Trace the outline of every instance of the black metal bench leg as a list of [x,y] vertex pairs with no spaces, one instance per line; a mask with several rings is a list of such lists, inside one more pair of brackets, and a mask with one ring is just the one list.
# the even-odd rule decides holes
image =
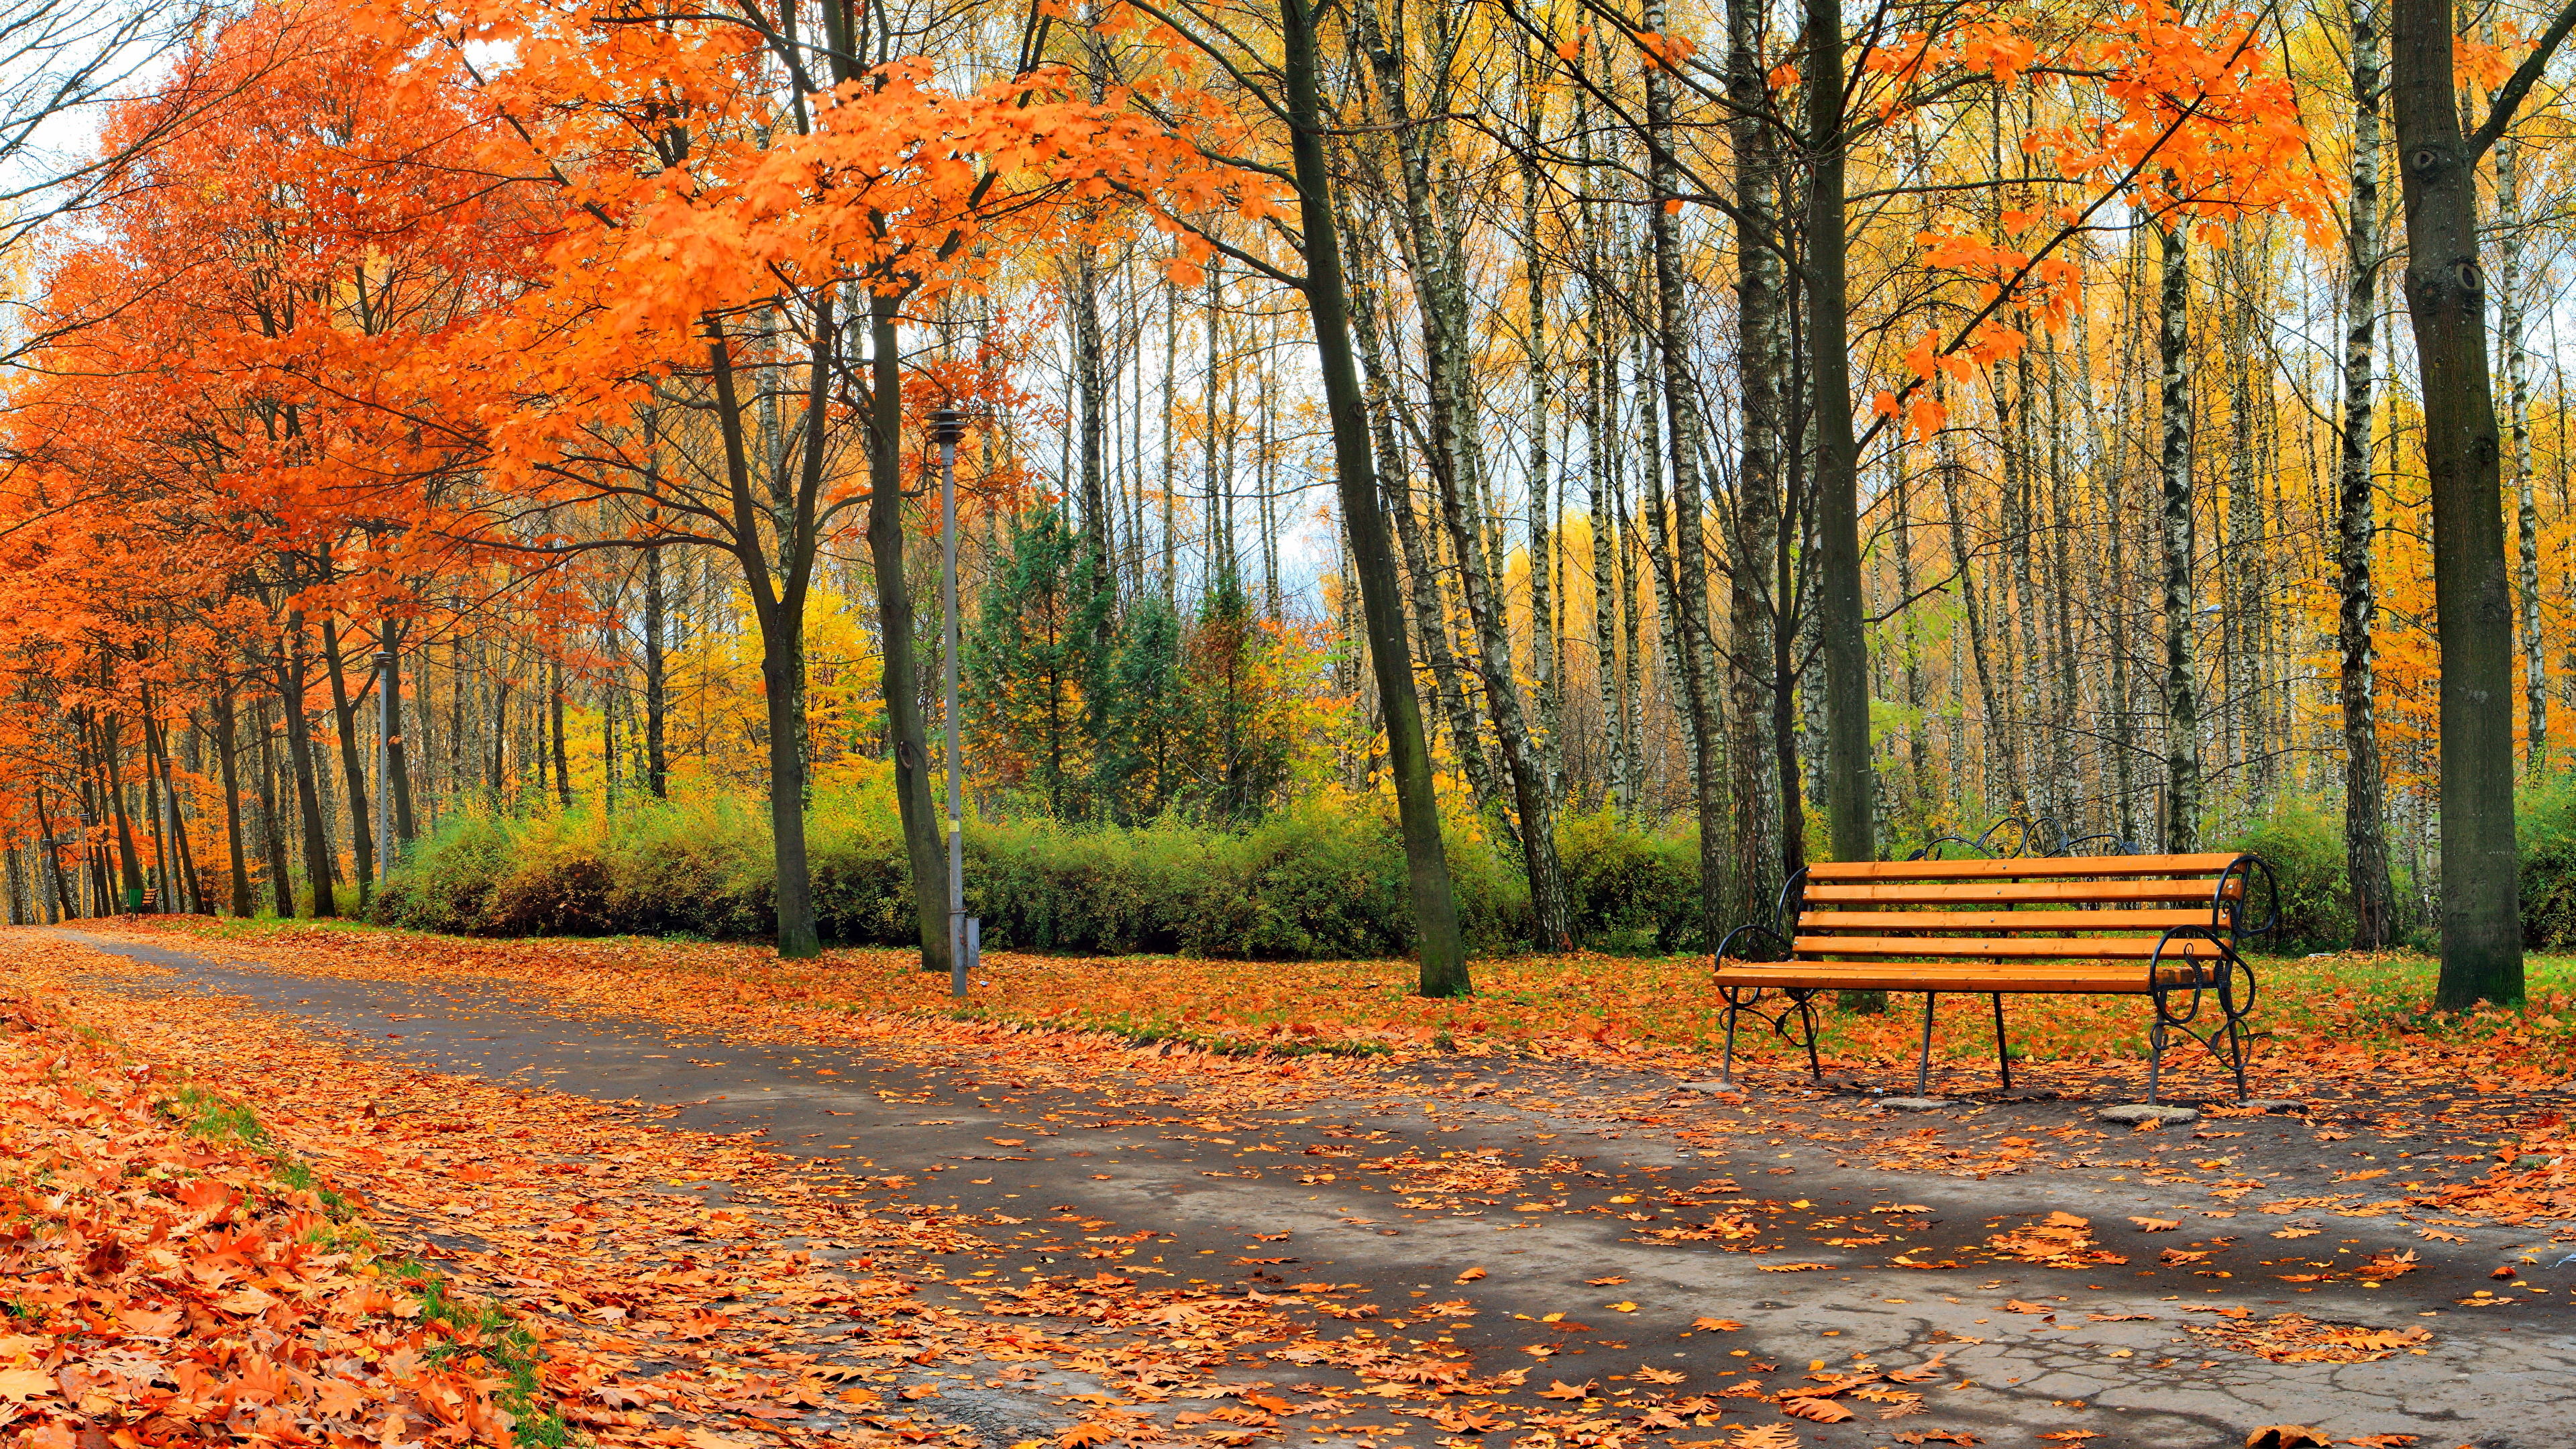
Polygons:
[[2166,1038],[2165,1010],[2162,991],[2150,993],[2155,1015],[2150,1029],[2150,1070],[2147,1098],[2148,1105],[2157,1105],[2160,1076],[2160,1061]]
[[2002,999],[2002,993],[1992,993],[1995,1037],[2002,1090],[2010,1091],[2012,1085],[2006,1043]]
[[1730,1000],[1726,1015],[1726,1036],[1721,1079],[1731,1087],[1734,1083],[1732,1068],[1740,1006]]
[[1923,1028],[1918,1070],[1917,1097],[1928,1096],[1929,1052],[1932,1032],[1936,994],[1926,991],[1925,998]]
[[1818,1049],[1819,1021],[1812,1004],[1814,992],[1799,997],[1798,1007],[1805,1029],[1805,1043],[1811,1069],[1811,1080],[1821,1081],[1821,1069]]

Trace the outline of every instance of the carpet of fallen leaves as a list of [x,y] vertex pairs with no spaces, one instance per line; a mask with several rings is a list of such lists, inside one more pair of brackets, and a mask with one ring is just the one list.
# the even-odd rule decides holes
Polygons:
[[[1704,989],[1706,958],[1633,958],[1584,953],[1477,961],[1478,994],[1444,1002],[1413,996],[1408,962],[1270,962],[990,953],[964,1004],[907,952],[837,949],[811,961],[783,961],[768,947],[634,938],[483,941],[344,925],[145,917],[140,930],[314,974],[439,980],[465,970],[528,983],[567,1007],[644,1016],[754,1042],[866,1041],[872,1049],[946,1043],[987,1049],[1020,1033],[1095,1035],[1106,1044],[1148,1043],[1206,1060],[1301,1061],[1328,1077],[1334,1060],[1440,1061],[1504,1054],[1688,1078],[1712,1073],[1722,1014]],[[2576,1132],[2551,1113],[2478,1112],[2458,1091],[2523,1093],[2576,1081],[2576,960],[2532,957],[2526,1005],[2443,1014],[2430,1009],[2436,964],[2418,954],[2350,953],[2256,960],[2263,982],[2250,1046],[2253,1095],[2388,1117],[2387,1102],[2413,1094],[2422,1120],[2502,1142],[2479,1180],[2409,1188],[2422,1205],[2503,1222],[2576,1219]],[[2006,1008],[2017,1086],[2078,1095],[2118,1078],[2141,1087],[2147,1005],[2136,997],[2015,997]],[[1919,998],[1899,995],[1885,1014],[1826,1010],[1822,1057],[1829,1080],[1910,1085],[1921,1025]],[[1934,1090],[1976,1092],[1993,1086],[1993,1021],[1985,999],[1952,995],[1936,1003]],[[2048,1153],[2040,1144],[2007,1135],[1988,1147],[1877,1132],[1876,1167],[1986,1174]],[[1804,1055],[1753,1021],[1739,1030],[1739,1066],[1750,1082],[1804,1080]],[[2165,1089],[2185,1100],[2228,1100],[2233,1085],[2196,1043],[2168,1047]],[[1828,1143],[1841,1134],[1822,1123],[1801,1135]]]
[[[1413,966],[1404,960],[1293,962],[989,953],[965,1003],[950,1000],[946,977],[922,973],[917,952],[835,949],[812,961],[782,961],[766,946],[631,938],[479,941],[337,925],[146,917],[143,929],[284,950],[299,969],[333,972],[481,970],[525,979],[587,1004],[750,1031],[804,1032],[819,1011],[928,1016],[1106,1033],[1235,1052],[1383,1054],[1530,1049],[1678,1068],[1708,1061],[1724,1041],[1724,1007],[1709,990],[1707,957],[1641,958],[1581,952],[1475,961],[1476,994],[1448,1001],[1413,996]],[[2434,962],[2418,954],[2349,952],[2297,958],[2255,958],[2261,993],[2253,1022],[2257,1067],[2338,1077],[2360,1072],[2473,1073],[2535,1082],[2576,1075],[2576,959],[2532,957],[2530,1002],[2521,1009],[2433,1013]],[[2011,999],[2006,1033],[2016,1061],[2091,1066],[2143,1059],[2150,1013],[2142,998],[2041,996]],[[1920,1042],[1919,998],[1899,995],[1896,1009],[1875,1016],[1828,1010],[1821,1044],[1829,1067],[1872,1070],[1912,1065]],[[1953,995],[1937,1005],[1934,1061],[1981,1074],[1996,1060],[1987,1000]],[[1749,1019],[1739,1034],[1739,1054],[1788,1066],[1795,1052]],[[2206,1073],[2196,1046],[2170,1049],[2168,1066]]]
[[237,1105],[180,1085],[170,1073],[26,997],[0,998],[0,1185],[12,1201],[0,1238],[0,1281],[9,1287],[8,1319],[0,1321],[0,1430],[28,1449],[71,1449],[79,1429],[115,1425],[125,1444],[192,1441],[201,1425],[269,1443],[402,1443],[422,1433],[507,1443],[515,1417],[532,1416],[528,1383],[511,1381],[536,1344],[507,1320],[458,1310],[439,1275],[384,1257],[353,1203],[269,1138]]
[[[605,1443],[745,1447],[745,1434],[875,1445],[991,1439],[942,1407],[942,1396],[1069,1370],[1097,1385],[1057,1449],[1188,1435],[1227,1445],[1288,1432],[1359,1434],[1362,1411],[1453,1439],[1509,1431],[1519,1444],[1614,1446],[1645,1436],[1716,1430],[1697,1445],[1781,1449],[1800,1442],[1790,1424],[1918,1414],[1941,1365],[1849,1362],[1799,1379],[1746,1359],[1730,1385],[1668,1390],[1657,1369],[1570,1382],[1538,1368],[1479,1369],[1440,1323],[1475,1315],[1463,1302],[1416,1305],[1420,1338],[1326,1283],[1155,1286],[1115,1265],[1001,1276],[1032,1231],[1097,1236],[1106,1221],[943,1213],[735,1140],[654,1127],[638,1108],[360,1062],[249,1012],[138,1010],[118,1003],[112,1043],[71,1035],[104,1069],[145,1083],[120,1099],[202,1157],[219,1151],[172,1120],[179,1092],[257,1103],[260,1137],[221,1149],[276,1186],[243,1211],[321,1214],[346,1257],[327,1269],[382,1292],[381,1332],[414,1337],[407,1360],[331,1319],[333,1308],[265,1265],[242,1281],[323,1324],[312,1352],[210,1316],[223,1358],[210,1397],[153,1365],[118,1383],[161,1398],[161,1443],[261,1433],[276,1442],[502,1442],[566,1431]],[[898,954],[847,951],[795,964],[754,948],[665,942],[462,942],[383,931],[150,924],[180,946],[307,973],[440,981],[464,971],[535,984],[563,1007],[944,1065],[1003,1056],[1026,1087],[1074,1086],[1114,1069],[1197,1099],[1280,1105],[1344,1092],[1390,1064],[1555,1059],[1631,1085],[1575,1104],[1506,1085],[1511,1105],[1666,1126],[1680,1142],[1721,1149],[1747,1133],[1791,1134],[1887,1171],[1968,1175],[2086,1165],[2137,1167],[2231,1205],[2264,1184],[2229,1172],[2223,1119],[2181,1141],[2082,1124],[2038,1138],[1886,1122],[1865,1099],[1700,1093],[1718,1112],[1676,1109],[1673,1075],[1706,1073],[1705,1042],[1621,1025],[1647,1019],[1547,1002],[1589,980],[1632,997],[1673,965],[1588,957],[1483,964],[1488,994],[1453,1004],[1411,1001],[1401,963],[1343,963],[1366,983],[1334,996],[1302,965],[998,957],[964,1013]],[[2449,1020],[2408,1014],[2388,960],[2313,963],[2306,1017],[2270,1044],[2258,1091],[2377,1079],[2554,1081],[2568,1071],[2563,1004]],[[1780,1254],[1809,1203],[1749,1194],[1725,1179],[1624,1211],[1542,1190],[1525,1163],[1356,1154],[1313,1170],[1380,1173],[1405,1205],[1601,1212],[1632,1221],[1635,1240]],[[2407,1203],[2508,1222],[2576,1217],[2555,1118],[2517,1125],[2474,1181],[2369,1185],[2385,1168],[2350,1172],[2356,1191],[2261,1203],[2259,1212],[2376,1216]],[[140,1423],[89,1374],[113,1356],[91,1319],[55,1313],[0,1340],[0,1364],[45,1375],[0,1411],[67,1431]],[[2284,1362],[2356,1363],[2401,1349],[2365,1328],[2287,1316],[2210,1325],[2225,1348]],[[1998,1228],[1956,1258],[2070,1269],[2128,1262],[2087,1218],[2056,1214]],[[2039,1002],[2016,1017],[2077,1044],[2033,1075],[2076,1082],[2128,1058],[2091,1002],[2057,1022]],[[89,980],[81,947],[20,933],[6,938],[5,977],[50,1006]],[[1837,1071],[1901,1058],[1918,1017],[1837,1019]],[[317,1369],[335,1354],[367,1366],[355,1384],[427,1382],[367,1405],[374,1419],[332,1420]],[[1900,1218],[1812,1224],[1834,1248],[1886,1243],[1896,1268],[1960,1267],[1911,1257]],[[2275,1275],[2294,1285],[2410,1271],[2393,1258]],[[65,1282],[60,1244],[20,1261],[28,1282]],[[1757,1076],[1804,1083],[1775,1043],[1757,1053]],[[1907,1427],[1897,1441],[1976,1443],[1965,1431]],[[2223,1238],[2165,1250],[2166,1264],[2204,1260]],[[171,1238],[140,1217],[113,1229],[139,1242]],[[511,1370],[523,1360],[536,1393],[511,1407]],[[1760,1261],[1762,1271],[1825,1270],[1823,1261]],[[2303,1216],[2269,1236],[2312,1236]]]
[[[53,1091],[65,1114],[112,1119],[181,1155],[186,1182],[221,1181],[236,1220],[191,1217],[217,1190],[181,1185],[166,1217],[139,1202],[96,1202],[76,1211],[81,1230],[41,1228],[0,1289],[54,1294],[0,1344],[7,1426],[52,1449],[233,1442],[405,1446],[563,1441],[750,1449],[748,1434],[869,1446],[994,1442],[976,1425],[943,1412],[943,1394],[1010,1387],[1050,1368],[1092,1381],[1054,1449],[1190,1438],[1230,1447],[1290,1431],[1360,1440],[1510,1433],[1519,1444],[1601,1446],[1696,1428],[1727,1449],[1794,1449],[1786,1422],[1905,1417],[1950,1380],[1939,1366],[1867,1363],[1767,1381],[1782,1365],[1742,1359],[1715,1391],[1688,1392],[1668,1369],[1565,1381],[1532,1364],[1480,1371],[1442,1324],[1477,1316],[1463,1300],[1419,1305],[1420,1332],[1326,1283],[1160,1286],[1101,1265],[998,1281],[1030,1245],[1009,1240],[1026,1218],[860,1199],[867,1184],[731,1139],[653,1126],[638,1108],[365,1062],[221,999],[82,999],[99,959],[58,937],[0,936],[0,971],[31,1003],[21,1075],[49,1084],[76,1057],[98,1083]],[[1111,1057],[1244,1102],[1317,1095],[1361,1062],[1229,1058],[1187,1048],[1146,1056],[1121,1039],[959,1022],[1030,1081],[1094,1079]],[[133,1242],[140,1270],[194,1295],[181,1322],[111,1328],[74,1276],[103,1241]],[[1508,1184],[1473,1166],[1406,1155],[1379,1163],[1422,1202]],[[504,1367],[476,1354],[479,1336],[521,1344],[533,1392],[509,1411]],[[202,1108],[248,1125],[249,1139],[224,1148],[190,1139],[181,1119]],[[426,1285],[475,1308],[459,1324],[423,1310]],[[297,1243],[328,1222],[329,1242],[244,1258],[241,1243]],[[1114,1226],[1059,1212],[1066,1233]]]

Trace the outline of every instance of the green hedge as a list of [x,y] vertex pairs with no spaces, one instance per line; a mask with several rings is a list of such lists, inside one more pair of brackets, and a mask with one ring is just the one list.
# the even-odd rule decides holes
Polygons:
[[[1171,821],[1136,827],[1061,825],[1041,820],[969,823],[966,842],[968,902],[993,946],[1107,954],[1162,952],[1237,958],[1370,958],[1408,953],[1413,940],[1403,852],[1392,814],[1373,801],[1314,800],[1235,831]],[[622,812],[612,824],[589,812],[518,819],[466,814],[415,847],[372,908],[375,920],[423,929],[486,936],[643,934],[753,940],[774,934],[774,875],[765,805],[717,795]],[[1607,811],[1562,819],[1558,837],[1580,946],[1637,953],[1700,950],[1696,833],[1645,833]],[[913,945],[910,876],[891,799],[879,788],[819,800],[809,819],[809,856],[820,928],[828,941],[851,944]],[[2338,812],[2288,802],[2225,845],[2265,856],[2281,884],[2282,928],[2265,951],[2338,950],[2350,944],[2353,919]],[[2527,944],[2544,950],[2576,947],[2576,786],[2551,784],[2526,792],[2520,823],[2523,907]],[[1450,830],[1449,856],[1459,915],[1472,950],[1507,951],[1526,943],[1529,905],[1517,862],[1465,826]]]
[[[1312,801],[1235,831],[1168,821],[1140,827],[1068,826],[1042,821],[970,822],[965,842],[968,910],[982,917],[988,945],[1105,954],[1152,952],[1268,959],[1365,959],[1406,953],[1414,944],[1404,856],[1392,813],[1367,802]],[[373,905],[373,919],[414,928],[482,936],[641,934],[751,939],[774,932],[774,878],[765,808],[715,796],[622,813],[612,824],[589,812],[520,819],[465,816],[416,846]],[[1605,814],[1567,820],[1561,836],[1580,942],[1604,949],[1671,950],[1698,944],[1695,839],[1644,835]],[[889,800],[865,791],[819,802],[809,818],[809,859],[822,935],[841,944],[910,945],[917,940],[900,830]],[[1452,830],[1448,844],[1458,914],[1472,950],[1511,950],[1526,941],[1530,910],[1521,874],[1472,830]]]
[[2535,787],[2527,787],[2520,800],[2517,825],[2521,903],[2526,947],[2559,951],[2576,944],[2576,788],[2561,774]]
[[2344,950],[2353,944],[2355,923],[2340,812],[2330,814],[2303,803],[2285,802],[2266,820],[2254,825],[2219,848],[2258,854],[2271,868],[2280,893],[2280,926],[2275,936],[2253,942],[2254,949],[2281,954]]

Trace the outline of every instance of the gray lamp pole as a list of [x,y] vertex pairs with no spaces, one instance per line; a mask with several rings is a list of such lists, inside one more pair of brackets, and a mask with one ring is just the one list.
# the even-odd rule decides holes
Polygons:
[[962,878],[962,781],[959,712],[959,657],[961,633],[958,606],[958,555],[955,474],[956,451],[964,430],[963,418],[954,408],[941,408],[933,414],[934,437],[940,448],[942,473],[943,601],[945,620],[944,679],[945,756],[947,773],[949,876],[948,940],[953,997],[963,1000],[968,994]]

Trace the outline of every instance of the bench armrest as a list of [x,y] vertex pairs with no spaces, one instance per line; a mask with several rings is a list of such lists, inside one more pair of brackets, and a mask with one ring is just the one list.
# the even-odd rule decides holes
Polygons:
[[[2230,863],[2220,876],[2213,893],[2213,922],[2222,924],[2233,940],[2272,934],[2279,926],[2279,906],[2277,882],[2270,865],[2259,856],[2245,853]],[[2246,920],[2254,903],[2254,887],[2258,874],[2263,885],[2265,912],[2259,924],[2247,925]],[[2241,877],[2244,883],[2241,895],[2232,904],[2228,895],[2229,883]]]
[[[1793,949],[1793,942],[1785,935],[1766,923],[1748,923],[1734,929],[1720,942],[1712,964],[1720,969],[1731,956],[1738,956],[1737,946],[1739,941],[1756,943],[1758,948],[1768,949],[1772,954],[1758,959],[1772,961],[1787,959]],[[1738,959],[1757,959],[1745,956]]]

